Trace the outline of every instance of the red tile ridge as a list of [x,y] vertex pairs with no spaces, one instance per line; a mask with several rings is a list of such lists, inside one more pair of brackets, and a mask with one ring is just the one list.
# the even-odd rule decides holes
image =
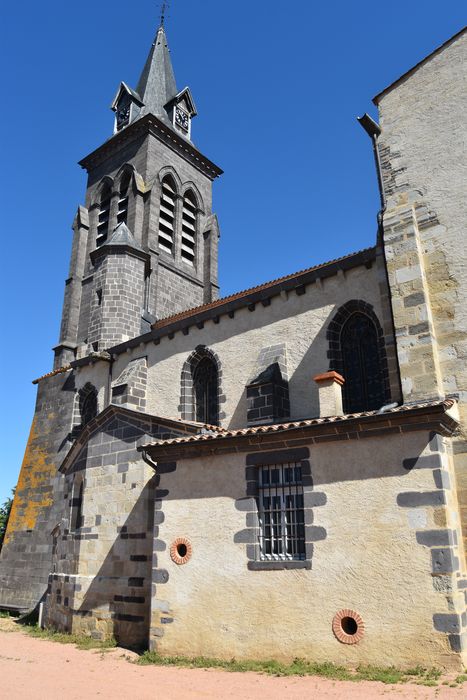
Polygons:
[[71,365],[67,365],[60,368],[58,368],[48,373],[47,373],[32,381],[33,384],[37,384],[43,379],[55,376],[59,374],[67,372],[72,369]]

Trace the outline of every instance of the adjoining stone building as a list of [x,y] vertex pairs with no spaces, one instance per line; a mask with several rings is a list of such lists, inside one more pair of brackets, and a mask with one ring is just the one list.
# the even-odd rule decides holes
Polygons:
[[360,120],[372,138],[380,176],[382,204],[375,246],[221,299],[217,279],[218,221],[212,210],[212,183],[223,171],[196,149],[191,140],[191,121],[197,111],[191,91],[177,88],[163,27],[158,30],[136,90],[121,83],[114,101],[115,135],[80,163],[89,172],[85,205],[78,208],[58,347],[53,371],[39,379],[36,409],[0,562],[0,607],[25,611],[44,602],[46,625],[102,638],[113,634],[122,645],[154,648],[164,653],[245,658],[295,657],[345,662],[409,665],[420,663],[455,669],[467,662],[467,490],[466,391],[467,317],[465,157],[461,147],[466,121],[466,30],[458,33],[374,99],[380,111],[380,126],[367,117]]

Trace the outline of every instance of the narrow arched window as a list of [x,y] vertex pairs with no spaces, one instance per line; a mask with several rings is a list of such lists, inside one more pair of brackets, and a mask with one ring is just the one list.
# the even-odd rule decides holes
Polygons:
[[97,416],[98,408],[97,391],[93,385],[88,383],[79,391],[79,410],[81,423],[81,427],[83,427]]
[[219,412],[218,405],[218,373],[217,368],[212,359],[204,356],[194,368],[193,373],[193,384],[194,416],[196,421],[212,425],[217,425]]
[[111,195],[111,189],[110,184],[106,183],[102,189],[99,206],[96,245],[99,246],[105,243],[108,235],[110,215]]
[[162,180],[161,190],[158,244],[161,249],[173,255],[174,249],[175,208],[176,192],[175,184],[172,177],[168,176]]
[[129,171],[123,173],[120,184],[117,217],[117,223],[127,223],[128,213],[129,191],[131,179],[131,175]]
[[194,266],[195,260],[196,232],[196,214],[197,208],[195,199],[192,192],[188,191],[183,198],[182,219],[181,258],[187,263]]
[[377,330],[373,321],[365,313],[353,313],[342,327],[340,338],[340,346],[342,358],[342,371],[345,381],[343,388],[343,395],[344,413],[350,413],[379,409],[386,401],[386,392]]

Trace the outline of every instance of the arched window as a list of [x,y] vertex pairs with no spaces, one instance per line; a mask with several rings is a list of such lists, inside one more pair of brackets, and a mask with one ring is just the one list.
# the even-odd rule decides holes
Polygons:
[[226,415],[220,408],[225,399],[221,386],[222,370],[220,359],[216,353],[203,345],[199,345],[189,356],[183,365],[181,377],[180,412],[183,419],[217,426]]
[[81,427],[83,427],[97,416],[98,408],[97,395],[97,391],[93,385],[88,382],[79,392],[79,410]]
[[123,173],[120,184],[119,192],[119,196],[117,216],[117,223],[127,223],[128,212],[129,192],[130,185],[131,179],[131,173],[127,171]]
[[196,201],[192,192],[188,191],[183,198],[182,219],[181,258],[190,265],[194,265],[195,261],[196,231],[196,214],[197,208]]
[[328,328],[327,337],[329,344],[328,356],[330,360],[329,369],[340,373],[344,378],[345,382],[342,388],[344,413],[352,413],[378,409],[390,401],[389,377],[384,334],[382,328],[371,304],[360,300],[351,300],[338,309]]
[[217,368],[213,360],[209,357],[205,357],[193,368],[193,392],[195,420],[199,422],[214,425],[218,424],[218,373]]
[[169,175],[162,180],[161,191],[159,222],[158,244],[161,249],[173,255],[174,249],[175,208],[176,194],[176,188],[173,180]]
[[71,509],[70,528],[72,532],[82,527],[83,521],[83,499],[84,483],[82,477],[78,475],[75,479],[73,486],[73,497],[71,503]]
[[355,313],[345,323],[341,332],[341,346],[343,375],[345,380],[343,387],[343,400],[345,413],[379,409],[386,402],[386,395],[381,364],[377,331],[374,323],[369,317],[362,313]]
[[108,235],[110,214],[111,196],[111,188],[109,183],[106,183],[102,188],[99,207],[96,244],[98,247],[106,241]]

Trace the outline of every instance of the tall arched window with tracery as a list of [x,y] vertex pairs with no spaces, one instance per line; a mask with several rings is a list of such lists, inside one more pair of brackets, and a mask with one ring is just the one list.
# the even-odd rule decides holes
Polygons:
[[192,191],[188,190],[183,197],[182,218],[181,256],[184,261],[191,265],[195,265],[197,224],[197,207],[196,200]]
[[218,373],[217,368],[213,360],[209,357],[205,357],[194,367],[193,374],[193,393],[195,420],[199,422],[214,425],[218,424],[218,416],[219,412],[218,403]]
[[329,326],[328,330],[330,369],[339,372],[344,378],[345,382],[342,388],[344,413],[350,413],[377,410],[390,401],[388,369],[383,331],[371,305],[359,300],[352,300],[339,309]]
[[162,180],[161,187],[161,193],[159,219],[158,244],[160,249],[172,255],[174,254],[175,226],[176,185],[172,177],[167,176]]
[[121,178],[119,190],[119,195],[117,215],[117,224],[122,223],[127,223],[128,214],[129,192],[131,180],[131,172],[125,171]]
[[99,247],[101,245],[105,242],[108,236],[110,216],[111,196],[111,187],[109,183],[105,183],[102,189],[99,204],[96,245]]
[[365,314],[357,313],[351,316],[344,326],[341,335],[341,347],[343,366],[343,375],[345,379],[343,390],[344,409],[346,413],[379,409],[385,402],[385,392],[378,346],[377,332],[373,322]]

